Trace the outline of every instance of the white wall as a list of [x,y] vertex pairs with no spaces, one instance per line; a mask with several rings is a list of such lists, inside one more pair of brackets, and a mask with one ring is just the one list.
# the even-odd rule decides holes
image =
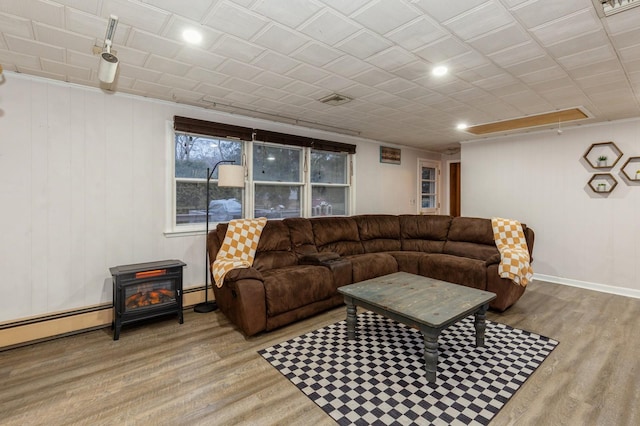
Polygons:
[[[621,176],[620,168],[629,156],[640,156],[640,120],[635,119],[564,129],[562,136],[551,130],[533,133],[525,136],[497,138],[485,141],[462,143],[462,215],[483,217],[500,216],[520,220],[533,228],[536,233],[534,252],[534,269],[538,278],[566,284],[640,297],[640,185],[626,183]],[[595,171],[581,158],[592,143],[613,141],[625,154],[611,172],[620,184],[607,196],[595,194],[586,184]]]
[[403,147],[402,166],[380,164],[378,160],[378,142],[320,131],[127,95],[106,94],[99,90],[5,72],[6,81],[0,87],[0,221],[3,227],[0,248],[2,275],[0,282],[0,322],[111,302],[112,283],[108,268],[115,265],[176,258],[188,263],[184,273],[184,288],[204,285],[204,235],[173,237],[165,236],[165,214],[169,203],[166,187],[168,165],[172,159],[167,159],[167,125],[178,115],[327,139],[357,145],[356,183],[357,187],[357,213],[410,213],[415,211],[410,202],[416,195],[417,156],[432,155]]

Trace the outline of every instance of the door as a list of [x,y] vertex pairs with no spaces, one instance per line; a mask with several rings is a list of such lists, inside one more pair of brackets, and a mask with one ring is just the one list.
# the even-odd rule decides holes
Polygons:
[[460,203],[461,195],[460,191],[461,189],[461,173],[461,163],[457,162],[453,162],[449,164],[449,186],[450,216],[461,216],[461,201]]
[[418,199],[420,200],[419,209],[419,214],[439,214],[440,208],[440,196],[439,192],[440,184],[440,162],[429,160],[418,160],[419,164],[419,180],[418,184],[419,194]]

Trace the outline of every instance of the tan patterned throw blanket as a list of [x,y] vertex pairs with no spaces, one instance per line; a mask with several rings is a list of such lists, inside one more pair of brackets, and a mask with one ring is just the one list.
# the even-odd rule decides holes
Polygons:
[[214,282],[218,287],[222,287],[225,275],[233,269],[240,268],[248,268],[252,266],[255,254],[262,231],[267,221],[265,217],[254,219],[236,219],[230,221],[225,236],[223,243],[212,266],[212,271]]
[[501,261],[498,268],[499,275],[503,278],[507,278],[524,287],[530,282],[533,276],[533,270],[530,264],[530,258],[522,226],[518,221],[501,218],[492,218],[492,224],[494,235],[494,239],[501,256]]

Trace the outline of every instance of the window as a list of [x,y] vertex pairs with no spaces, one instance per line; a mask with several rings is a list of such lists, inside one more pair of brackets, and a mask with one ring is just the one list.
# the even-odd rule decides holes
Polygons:
[[253,142],[253,170],[254,192],[254,217],[280,218],[289,217],[302,217],[302,189],[303,185],[302,174],[302,148]]
[[[206,190],[207,168],[212,169],[216,163],[222,160],[234,160],[237,164],[241,164],[243,144],[239,141],[227,140],[176,132],[174,140],[175,166],[175,225],[182,226],[192,224],[204,223],[206,215]],[[226,221],[243,216],[243,203],[242,188],[221,188],[216,185],[218,174],[218,168],[213,174],[209,192],[210,222]]]
[[311,216],[342,215],[346,215],[349,213],[348,204],[349,195],[348,174],[348,154],[344,153],[327,152],[311,150],[310,173],[310,178],[312,191],[311,198]]
[[205,227],[207,205],[207,167],[211,171],[217,163],[223,160],[232,160],[247,167],[248,182],[245,188],[222,188],[217,185],[218,169],[213,173],[209,187],[209,225],[237,218],[266,217],[271,219],[333,215],[348,215],[352,209],[354,194],[351,187],[351,170],[355,149],[354,145],[189,118],[175,115],[170,137],[170,148],[173,152],[173,176],[167,176],[168,186],[172,188],[172,207],[167,213],[168,233],[183,233],[201,232]]
[[440,174],[439,163],[434,161],[419,160],[419,179],[418,186],[420,205],[419,212],[423,214],[438,214],[440,205],[439,198],[439,178]]

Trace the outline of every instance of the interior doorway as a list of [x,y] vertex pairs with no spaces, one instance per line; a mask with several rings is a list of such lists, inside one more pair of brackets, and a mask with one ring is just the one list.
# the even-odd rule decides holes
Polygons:
[[461,216],[461,162],[449,162],[449,211],[451,216]]

